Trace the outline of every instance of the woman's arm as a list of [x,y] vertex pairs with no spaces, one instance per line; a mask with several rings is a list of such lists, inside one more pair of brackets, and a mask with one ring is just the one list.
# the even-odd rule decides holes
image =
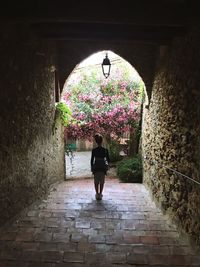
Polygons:
[[91,166],[92,167],[94,163],[94,151],[92,149],[91,158],[91,162],[90,160]]

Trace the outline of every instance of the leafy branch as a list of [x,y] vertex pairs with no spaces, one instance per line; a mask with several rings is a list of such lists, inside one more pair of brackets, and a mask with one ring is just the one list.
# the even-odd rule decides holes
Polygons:
[[59,113],[62,123],[64,126],[68,126],[71,123],[72,119],[72,112],[69,107],[68,107],[66,103],[62,102],[60,102],[56,104],[56,109]]

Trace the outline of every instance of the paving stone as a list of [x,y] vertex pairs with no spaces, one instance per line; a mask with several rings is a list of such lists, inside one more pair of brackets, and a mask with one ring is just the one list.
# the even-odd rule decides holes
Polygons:
[[55,242],[63,242],[68,243],[70,239],[70,234],[68,233],[53,233],[52,241]]
[[16,239],[17,232],[16,234],[16,232],[12,232],[6,231],[8,232],[3,232],[0,236],[0,240],[3,241],[12,241]]
[[114,253],[114,247],[116,247],[111,244],[95,244],[95,251],[102,252],[104,253],[113,251]]
[[172,245],[168,246],[169,248],[170,254],[179,255],[190,255],[194,253],[190,247],[186,246],[179,246],[175,245],[171,246]]
[[87,220],[77,220],[75,224],[75,227],[78,228],[87,228],[85,229],[90,228],[90,226],[91,222]]
[[28,263],[22,263],[24,264],[20,266],[23,267],[52,267],[52,263],[48,263],[42,262],[41,263],[37,262],[37,263],[30,262]]
[[132,246],[132,250],[134,254],[141,254],[146,255],[150,253],[150,249],[152,249],[148,246],[145,246],[141,245],[143,246],[139,245],[137,246],[136,244],[133,248]]
[[45,225],[48,227],[53,228],[55,227],[56,228],[60,226],[61,225],[61,221],[60,218],[49,217],[51,218],[47,218],[45,221]]
[[39,211],[37,210],[30,210],[29,212],[28,210],[27,216],[34,217],[38,217],[39,213]]
[[[166,245],[162,246],[158,245],[160,246],[155,246],[151,245],[153,246],[148,246],[150,254],[166,255],[170,255],[170,251],[169,246],[164,246]],[[176,253],[175,254],[176,256]]]
[[100,235],[93,235],[89,236],[89,242],[94,243],[105,243],[105,236],[103,236],[99,234]]
[[123,239],[125,243],[130,244],[140,244],[141,242],[141,240],[139,236],[136,236],[134,235],[130,232],[126,233],[123,234]]
[[85,255],[86,259],[86,262],[92,264],[93,264],[95,263],[96,265],[101,264],[99,265],[104,264],[105,267],[106,258],[104,253],[100,252],[93,252],[91,253],[92,252],[88,253]]
[[[88,229],[82,229],[82,231],[83,235],[87,236],[92,235],[97,235],[99,233],[99,229],[95,229],[92,228]],[[102,235],[102,228],[100,231]]]
[[164,245],[162,244],[167,245],[178,245],[179,242],[178,239],[172,238],[174,237],[160,236],[159,239],[159,244]]
[[20,261],[8,261],[2,262],[0,266],[3,267],[52,267],[51,264],[52,263],[42,263],[36,262],[38,263],[29,262],[25,262],[18,260]]
[[105,214],[106,218],[111,219],[121,219],[122,216],[122,212],[109,211]]
[[40,241],[38,250],[43,251],[56,251],[57,249],[57,243],[49,242],[41,242]]
[[141,264],[139,265],[144,264],[142,265],[147,264],[148,264],[148,260],[147,255],[139,254],[141,255],[132,253],[127,253],[127,263],[132,264],[137,264],[135,265],[139,264],[137,265]]
[[42,260],[42,252],[36,250],[34,251],[25,251],[27,250],[23,251],[22,256],[23,257],[21,257],[23,261],[32,262],[41,262]]
[[183,257],[186,259],[187,264],[192,266],[196,266],[200,267],[200,254],[192,256],[189,256],[185,257],[187,256]]
[[69,242],[70,243],[66,243],[58,242],[60,243],[56,243],[57,247],[57,250],[60,251],[67,251],[71,252],[70,251],[74,252],[77,251],[77,243]]
[[53,233],[52,235],[51,231],[50,233],[46,231],[42,231],[38,233],[35,235],[35,241],[37,241],[48,242],[52,240]]
[[106,235],[106,244],[118,244],[122,243],[123,239],[123,238],[122,234],[114,234],[110,235]]
[[109,219],[106,219],[106,229],[121,229],[121,221],[118,219],[111,219],[113,220]]
[[78,242],[77,247],[78,245],[77,251],[82,252],[88,253],[89,252],[94,252],[96,251],[96,247],[95,244],[89,243],[91,242],[81,241],[83,242]]
[[84,235],[83,233],[73,233],[71,236],[71,242],[82,242],[80,241],[84,242],[87,242],[88,238],[88,235]]
[[83,263],[85,260],[85,254],[81,252],[64,252],[64,254],[63,261],[65,262],[78,263],[76,262],[80,263]]
[[30,217],[23,217],[25,218],[21,219],[17,222],[17,226],[20,227],[34,227],[36,228],[41,226],[42,224],[43,226],[44,220],[42,218]]
[[141,236],[140,239],[142,244],[151,244],[158,245],[159,243],[159,239],[155,236]]
[[102,219],[106,218],[107,215],[107,211],[103,211],[99,210],[101,211],[91,212],[90,213],[90,217],[95,218]]
[[136,224],[140,223],[139,222],[139,220],[134,220],[130,219],[132,220],[121,220],[121,229],[134,230],[136,229]]
[[61,262],[63,257],[63,252],[59,251],[44,251],[46,252],[42,252],[41,255],[41,261],[53,263],[54,262]]
[[133,249],[134,245],[130,244],[115,244],[113,247],[113,251],[116,252],[124,252],[128,253],[129,252],[133,252]]
[[107,178],[105,186],[103,199],[97,202],[95,199],[93,179],[81,179],[66,181],[61,183],[56,186],[55,191],[50,192],[48,198],[40,203],[36,203],[29,208],[31,209],[0,231],[0,267],[103,267],[196,267],[200,267],[200,248],[197,247],[193,248],[187,241],[180,237],[179,233],[175,225],[170,222],[161,212],[152,201],[148,192],[142,184],[124,184],[113,178]]
[[53,212],[51,213],[51,217],[62,218],[66,217],[65,216],[66,211],[65,213],[65,211],[56,211],[58,212]]
[[16,260],[20,258],[21,258],[22,254],[22,251],[20,250],[15,249],[11,248],[7,247],[9,248],[4,248],[6,247],[2,248],[1,247],[0,254],[0,260]]
[[104,219],[100,218],[102,219],[98,218],[100,219],[92,219],[91,222],[91,228],[96,229],[105,229],[106,228],[106,224]]
[[126,253],[120,252],[122,253],[118,252],[119,253],[115,252],[115,253],[113,252],[111,253],[106,253],[106,258],[108,263],[121,264],[126,263]]
[[39,249],[40,245],[40,243],[38,242],[20,242],[20,244],[15,243],[17,247],[20,247],[24,250],[35,250]]
[[35,235],[35,229],[33,228],[29,228],[30,231],[27,231],[27,229],[24,229],[17,233],[15,240],[19,242],[20,241],[34,241]]
[[72,221],[70,217],[70,219],[61,218],[60,225],[60,227],[62,227],[66,229],[73,227],[74,227],[75,223],[75,222],[73,219]]
[[72,263],[66,262],[68,263],[54,263],[50,266],[53,267],[76,267],[75,264],[76,263]]

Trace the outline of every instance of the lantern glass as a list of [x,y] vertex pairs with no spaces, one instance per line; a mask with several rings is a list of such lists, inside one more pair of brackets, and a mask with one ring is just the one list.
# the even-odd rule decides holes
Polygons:
[[107,54],[106,55],[106,56],[103,61],[102,66],[103,76],[104,74],[105,78],[108,78],[110,74],[111,64]]

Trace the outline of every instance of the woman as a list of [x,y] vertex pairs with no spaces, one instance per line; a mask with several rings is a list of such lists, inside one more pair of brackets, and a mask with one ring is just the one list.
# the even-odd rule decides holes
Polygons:
[[104,186],[105,180],[105,175],[107,174],[108,166],[108,165],[110,161],[108,150],[102,146],[103,139],[101,135],[97,134],[96,136],[95,134],[95,142],[96,142],[98,146],[92,150],[91,159],[91,171],[93,172],[94,176],[94,183],[96,194],[96,198],[97,200],[101,200],[103,196],[102,194]]

